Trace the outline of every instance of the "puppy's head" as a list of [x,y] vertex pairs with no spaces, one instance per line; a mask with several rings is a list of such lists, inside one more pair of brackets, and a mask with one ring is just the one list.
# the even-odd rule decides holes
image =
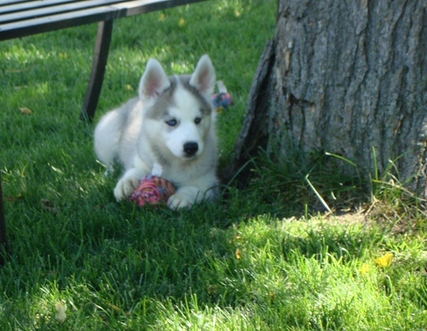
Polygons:
[[200,59],[192,76],[168,77],[157,60],[150,59],[140,82],[139,95],[144,107],[144,130],[151,140],[156,142],[158,148],[162,149],[164,153],[169,153],[178,158],[185,159],[192,159],[203,153],[205,145],[205,139],[212,127],[214,114],[212,110],[211,98],[215,83],[215,70],[209,57],[205,54]]

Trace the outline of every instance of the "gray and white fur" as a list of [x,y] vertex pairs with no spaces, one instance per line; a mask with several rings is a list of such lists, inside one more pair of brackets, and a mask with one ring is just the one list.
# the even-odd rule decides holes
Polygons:
[[215,130],[215,113],[212,107],[211,98],[216,80],[214,67],[209,57],[205,54],[200,59],[193,74],[186,76],[176,76],[168,77],[159,62],[153,58],[149,60],[139,85],[139,97],[130,100],[122,106],[107,113],[100,120],[95,129],[94,138],[95,152],[100,161],[111,167],[116,160],[123,166],[124,172],[113,191],[117,200],[127,199],[139,184],[139,180],[152,172],[153,166],[158,163],[162,169],[161,176],[174,184],[177,192],[168,199],[168,206],[173,209],[188,207],[204,199],[212,200],[216,197],[218,180],[216,176],[217,154],[217,140]]

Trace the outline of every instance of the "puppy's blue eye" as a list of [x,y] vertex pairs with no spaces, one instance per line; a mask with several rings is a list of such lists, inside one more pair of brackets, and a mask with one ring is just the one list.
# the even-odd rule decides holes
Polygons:
[[169,126],[173,127],[177,125],[177,121],[176,119],[172,119],[164,122]]
[[201,118],[197,117],[196,117],[194,121],[195,124],[199,124],[201,122]]

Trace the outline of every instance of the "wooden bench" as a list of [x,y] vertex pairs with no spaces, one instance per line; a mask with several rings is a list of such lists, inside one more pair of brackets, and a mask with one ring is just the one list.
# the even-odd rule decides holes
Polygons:
[[[169,8],[181,5],[203,1],[204,0],[138,0],[128,1],[104,0],[0,0],[0,41],[17,38],[87,24],[98,22],[98,30],[95,44],[92,68],[81,112],[80,118],[91,121],[95,113],[103,81],[112,33],[113,21],[118,18],[136,15]],[[6,225],[2,195],[1,174],[0,175],[0,264],[4,263],[4,252],[7,246]]]

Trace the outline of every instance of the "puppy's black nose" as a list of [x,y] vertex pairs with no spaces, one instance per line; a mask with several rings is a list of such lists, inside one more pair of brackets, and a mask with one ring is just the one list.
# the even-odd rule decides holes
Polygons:
[[198,143],[194,142],[188,142],[184,144],[184,151],[186,156],[189,157],[193,156],[197,153],[198,149]]

